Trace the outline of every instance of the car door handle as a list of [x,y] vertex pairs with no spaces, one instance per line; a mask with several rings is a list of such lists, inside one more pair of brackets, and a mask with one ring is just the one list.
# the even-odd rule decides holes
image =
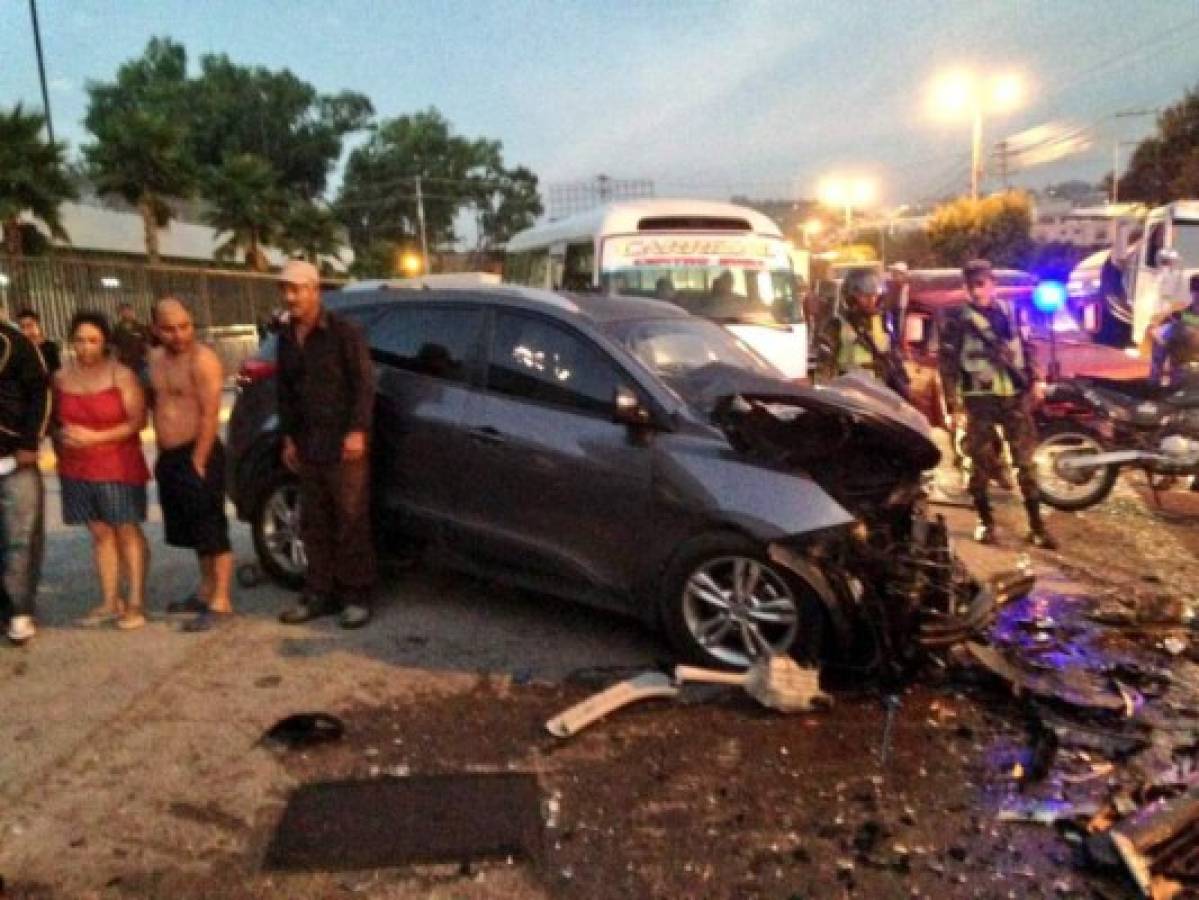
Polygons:
[[472,429],[468,432],[472,440],[481,443],[496,445],[505,443],[506,439],[500,431],[493,427],[488,426]]

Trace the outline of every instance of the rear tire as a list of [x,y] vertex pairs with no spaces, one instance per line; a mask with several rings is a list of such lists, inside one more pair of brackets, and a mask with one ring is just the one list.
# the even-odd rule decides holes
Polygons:
[[1118,466],[1108,465],[1084,474],[1068,476],[1057,468],[1056,462],[1065,455],[1102,453],[1105,449],[1102,438],[1090,429],[1071,422],[1054,422],[1042,429],[1034,457],[1036,462],[1038,489],[1042,500],[1051,507],[1065,511],[1078,511],[1102,502],[1112,491],[1118,475]]
[[681,658],[702,666],[724,669],[745,669],[763,652],[763,641],[775,653],[790,653],[802,662],[816,665],[820,658],[825,630],[824,614],[816,591],[805,580],[767,558],[761,545],[737,534],[722,532],[695,537],[680,548],[663,576],[660,602],[663,623],[668,638]]
[[276,471],[269,477],[250,518],[254,548],[263,571],[273,580],[287,588],[297,590],[303,586],[307,565],[299,529],[299,484],[295,476],[285,471]]

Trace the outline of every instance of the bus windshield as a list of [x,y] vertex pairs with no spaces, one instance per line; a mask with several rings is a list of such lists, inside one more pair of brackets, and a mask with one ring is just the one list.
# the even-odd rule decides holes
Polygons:
[[793,276],[790,270],[772,271],[714,266],[651,266],[603,272],[601,288],[606,292],[667,300],[698,316],[722,322],[739,322],[757,324],[787,324],[803,320],[796,301]]

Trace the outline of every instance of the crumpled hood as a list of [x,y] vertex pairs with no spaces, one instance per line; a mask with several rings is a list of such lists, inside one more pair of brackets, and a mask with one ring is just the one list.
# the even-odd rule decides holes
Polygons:
[[725,431],[736,446],[770,456],[774,462],[807,467],[834,458],[847,447],[918,472],[938,464],[941,455],[931,438],[930,427],[922,415],[897,395],[867,376],[855,374],[841,377],[821,386],[807,387],[727,366],[709,366],[672,385]]

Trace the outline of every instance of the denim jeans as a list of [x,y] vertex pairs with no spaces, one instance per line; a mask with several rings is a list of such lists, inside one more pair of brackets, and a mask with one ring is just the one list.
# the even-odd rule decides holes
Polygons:
[[44,545],[44,498],[42,476],[37,466],[23,466],[0,478],[0,536],[3,552],[3,586],[12,606],[12,615],[33,615],[35,611],[35,600],[41,573]]

